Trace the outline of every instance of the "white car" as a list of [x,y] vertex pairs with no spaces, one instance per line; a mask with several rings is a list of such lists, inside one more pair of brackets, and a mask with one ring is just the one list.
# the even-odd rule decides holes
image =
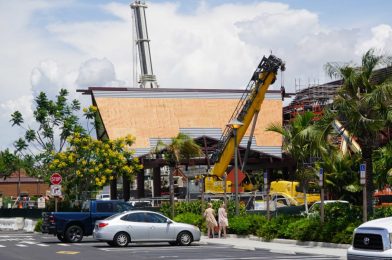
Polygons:
[[105,241],[111,246],[125,247],[131,242],[169,242],[170,245],[178,245],[185,246],[189,245],[194,241],[199,241],[201,236],[200,228],[189,224],[175,222],[172,220],[159,213],[151,211],[134,210],[132,211],[128,211],[114,215],[103,220],[96,221],[93,233],[94,238],[101,241]]
[[374,220],[364,223],[354,230],[352,246],[348,249],[347,254],[347,260],[368,259],[392,259],[392,217],[388,217]]

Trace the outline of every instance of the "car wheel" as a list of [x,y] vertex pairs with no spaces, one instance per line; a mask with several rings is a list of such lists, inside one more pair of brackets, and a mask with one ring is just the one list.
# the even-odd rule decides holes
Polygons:
[[73,225],[73,226],[68,227],[65,233],[65,238],[67,242],[73,243],[77,243],[81,241],[83,237],[83,231],[81,227],[77,225]]
[[178,244],[178,242],[176,241],[173,241],[169,242],[169,245],[173,246],[177,246]]
[[116,244],[112,241],[107,241],[107,244],[110,246],[116,246]]
[[180,232],[177,238],[177,241],[178,245],[183,246],[188,246],[192,243],[193,239],[192,234],[191,236],[190,232],[184,231],[182,232]]
[[62,242],[66,242],[66,240],[63,234],[57,234],[57,238]]
[[130,238],[128,234],[124,232],[121,232],[116,234],[113,241],[116,246],[122,247],[126,247],[130,241]]

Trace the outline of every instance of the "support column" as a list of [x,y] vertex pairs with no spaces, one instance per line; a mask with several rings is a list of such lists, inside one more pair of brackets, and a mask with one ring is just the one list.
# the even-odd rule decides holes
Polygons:
[[138,198],[142,198],[145,197],[144,180],[144,170],[140,170],[137,174],[137,196]]
[[159,167],[155,167],[153,170],[153,183],[154,197],[160,197],[161,195],[161,168]]
[[123,197],[124,201],[128,201],[130,198],[130,181],[129,177],[124,174],[123,173],[122,179],[123,177]]

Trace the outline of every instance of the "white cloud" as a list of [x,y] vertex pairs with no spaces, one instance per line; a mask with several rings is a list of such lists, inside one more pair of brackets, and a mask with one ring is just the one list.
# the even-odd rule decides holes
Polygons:
[[371,48],[373,48],[383,53],[391,53],[392,49],[391,45],[392,39],[392,29],[391,25],[383,24],[371,28],[371,32],[372,34],[370,39],[364,40],[363,42],[359,42],[356,48],[356,54],[357,54],[361,55]]
[[81,64],[78,77],[76,81],[77,85],[81,88],[87,88],[93,86],[109,86],[113,87],[120,86],[124,84],[124,82],[118,81],[115,74],[115,69],[112,63],[106,58],[102,59],[93,58]]

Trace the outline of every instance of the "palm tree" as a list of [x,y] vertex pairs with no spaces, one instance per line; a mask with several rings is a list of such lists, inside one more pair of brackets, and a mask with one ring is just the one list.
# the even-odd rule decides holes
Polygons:
[[[170,168],[169,179],[169,187],[171,211],[171,217],[174,218],[174,181],[173,174],[178,168],[181,163],[185,161],[188,162],[192,157],[201,156],[202,152],[200,147],[188,135],[180,133],[175,137],[171,138],[171,143],[164,145],[164,151],[163,153],[166,161]],[[162,142],[158,142],[157,146],[162,144]]]
[[346,129],[356,137],[362,149],[362,159],[367,165],[366,169],[367,207],[368,212],[372,213],[372,194],[374,189],[373,180],[373,174],[372,153],[378,146],[377,138],[379,133],[392,118],[391,113],[391,107],[392,87],[391,82],[379,77],[375,77],[375,69],[385,61],[385,57],[380,55],[376,55],[374,50],[369,50],[363,55],[361,66],[355,66],[351,64],[340,65],[335,63],[329,63],[324,66],[330,77],[338,77],[343,80],[343,84],[334,100],[332,107],[332,111],[333,119],[338,119]]
[[385,187],[385,185],[390,184],[392,173],[392,139],[387,145],[378,149],[374,152],[374,169],[376,173],[375,180],[376,180],[377,188],[381,189]]
[[302,184],[304,196],[305,210],[308,212],[307,202],[306,197],[308,182],[316,178],[315,171],[313,167],[313,159],[318,156],[318,150],[320,146],[318,142],[318,135],[317,130],[313,127],[315,115],[311,112],[306,112],[297,116],[296,116],[290,124],[286,126],[282,126],[274,124],[270,125],[266,130],[281,134],[283,137],[283,149],[297,162],[296,177]]

